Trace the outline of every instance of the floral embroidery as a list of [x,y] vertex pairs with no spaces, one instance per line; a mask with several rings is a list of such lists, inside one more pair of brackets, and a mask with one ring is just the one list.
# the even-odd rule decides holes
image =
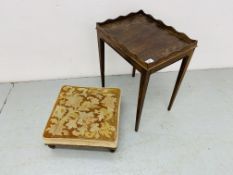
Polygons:
[[119,95],[120,93],[118,89],[84,88],[75,87],[69,86],[64,86],[61,90],[59,96],[45,130],[45,135],[52,137],[62,137],[77,138],[90,139],[111,140],[115,140],[116,135],[116,131],[118,111]]
[[66,105],[66,106],[73,107],[74,107],[75,109],[81,105],[79,104],[83,101],[83,97],[82,97],[77,94],[73,95],[72,97],[72,95],[67,97],[66,100],[67,98]]

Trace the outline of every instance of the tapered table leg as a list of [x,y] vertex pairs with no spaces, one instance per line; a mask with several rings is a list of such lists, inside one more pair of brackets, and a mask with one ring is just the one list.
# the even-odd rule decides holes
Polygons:
[[180,87],[181,83],[183,79],[189,64],[193,53],[193,50],[189,55],[183,58],[179,72],[177,78],[175,86],[170,100],[168,108],[169,112],[171,110],[173,103],[176,97],[178,91]]
[[101,77],[102,87],[105,87],[105,74],[104,76],[105,72],[105,55],[104,51],[105,53],[104,41],[100,38],[98,36],[98,43],[99,55],[100,69]]
[[136,68],[135,70],[134,66],[132,72],[132,77],[135,77]]
[[138,99],[137,112],[136,116],[135,131],[138,131],[141,117],[142,110],[143,106],[146,93],[147,88],[148,86],[150,75],[150,73],[148,72],[143,72],[142,74],[141,72],[140,85]]

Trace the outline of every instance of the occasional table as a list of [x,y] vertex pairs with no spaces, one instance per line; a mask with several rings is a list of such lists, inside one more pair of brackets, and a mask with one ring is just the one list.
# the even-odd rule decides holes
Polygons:
[[141,10],[135,13],[131,13],[125,16],[120,16],[115,19],[109,19],[101,23],[96,24],[99,52],[100,69],[101,75],[102,87],[105,87],[105,79],[104,75],[105,69],[105,64],[104,43],[106,43],[125,59],[130,64],[133,66],[132,76],[135,76],[135,70],[137,70],[141,73],[136,118],[135,131],[138,131],[142,110],[147,88],[151,74],[182,59],[181,65],[176,82],[170,101],[168,108],[170,111],[181,83],[189,64],[194,50],[197,46],[197,40],[193,40],[183,33],[176,31],[173,27],[165,25],[162,21],[156,19]]

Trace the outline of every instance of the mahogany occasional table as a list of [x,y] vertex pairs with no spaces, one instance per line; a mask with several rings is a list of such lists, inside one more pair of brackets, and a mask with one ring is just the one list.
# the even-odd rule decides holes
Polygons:
[[190,61],[195,48],[197,47],[197,41],[191,39],[183,33],[177,32],[173,27],[165,25],[162,21],[155,19],[150,15],[146,14],[141,10],[135,13],[131,13],[126,16],[120,16],[115,19],[110,19],[96,25],[98,41],[101,78],[103,87],[105,86],[104,69],[105,56],[104,55],[104,43],[106,43],[124,58],[129,63],[133,66],[132,76],[135,76],[135,70],[137,69],[141,74],[136,117],[135,131],[138,131],[143,105],[148,84],[151,74],[182,59],[181,65],[176,82],[168,108],[170,110],[175,99],[177,93]]

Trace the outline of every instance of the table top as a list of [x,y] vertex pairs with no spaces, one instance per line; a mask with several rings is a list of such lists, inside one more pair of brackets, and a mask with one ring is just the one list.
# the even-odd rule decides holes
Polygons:
[[66,145],[93,146],[114,148],[117,146],[118,134],[119,111],[120,105],[120,90],[117,88],[92,88],[82,87],[68,86],[64,86],[61,90],[58,97],[51,114],[44,131],[44,139],[46,144],[61,144]]
[[135,13],[131,13],[125,16],[121,16],[115,19],[110,19],[105,21],[101,23],[97,23],[97,31],[101,32],[111,43],[110,44],[116,47],[125,52],[131,59],[135,59],[139,64],[145,65],[149,67],[156,65],[169,59],[175,54],[189,50],[194,49],[197,45],[197,41],[191,39],[183,33],[177,32],[173,27],[165,25],[162,21],[155,19],[150,15],[146,14],[141,10]]

